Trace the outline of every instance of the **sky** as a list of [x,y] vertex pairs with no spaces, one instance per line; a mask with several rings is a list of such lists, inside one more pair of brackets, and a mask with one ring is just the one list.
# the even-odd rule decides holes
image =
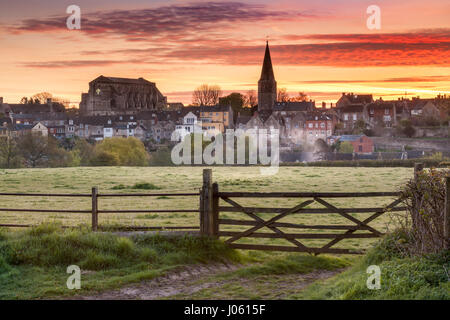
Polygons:
[[[0,95],[5,102],[17,103],[22,97],[45,91],[68,100],[74,105],[78,105],[82,92],[88,92],[88,83],[100,75],[117,77],[144,78],[155,83],[170,102],[191,103],[193,90],[203,83],[220,85],[224,94],[256,90],[261,70],[266,40],[269,41],[276,80],[279,88],[285,88],[292,96],[300,91],[308,94],[316,103],[335,102],[343,92],[371,93],[386,100],[417,96],[432,97],[438,94],[450,95],[450,0],[353,0],[209,1],[99,0],[95,1],[77,0],[0,0]],[[81,10],[81,30],[69,30],[65,23],[70,14],[66,13],[68,5],[78,5]],[[367,7],[377,5],[380,9],[381,29],[369,29]]]

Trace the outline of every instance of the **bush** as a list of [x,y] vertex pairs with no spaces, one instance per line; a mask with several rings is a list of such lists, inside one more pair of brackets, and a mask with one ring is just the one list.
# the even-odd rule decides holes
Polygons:
[[90,163],[95,166],[115,166],[119,165],[119,158],[117,154],[112,152],[106,151],[98,151],[100,152],[96,152],[96,153],[91,160]]
[[444,226],[445,204],[445,178],[450,175],[450,170],[437,170],[432,168],[429,172],[423,171],[418,174],[417,180],[410,180],[402,191],[408,210],[409,215],[405,216],[404,224],[404,228],[408,230],[410,238],[412,239],[410,249],[415,253],[420,254],[441,252],[445,247]]
[[[144,145],[139,139],[132,137],[126,138],[108,138],[102,141],[95,146],[94,152],[96,155],[93,160],[95,165],[109,165],[132,166],[144,166],[148,165],[149,156],[148,155]],[[102,164],[103,160],[106,164]]]
[[353,153],[354,151],[353,145],[349,142],[348,141],[344,141],[339,144],[338,151],[341,153]]

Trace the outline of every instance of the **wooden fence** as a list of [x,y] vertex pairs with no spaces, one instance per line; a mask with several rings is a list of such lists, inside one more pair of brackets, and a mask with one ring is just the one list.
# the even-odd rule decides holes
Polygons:
[[[93,232],[102,228],[99,224],[99,214],[106,214],[115,213],[119,214],[132,213],[199,213],[199,209],[150,209],[140,210],[136,209],[124,210],[102,210],[99,208],[98,201],[99,198],[134,197],[142,197],[146,198],[153,197],[198,197],[200,192],[192,193],[115,193],[99,193],[97,187],[93,187],[91,193],[79,194],[59,194],[37,193],[0,193],[0,196],[27,197],[58,197],[81,198],[91,198],[92,205],[90,210],[58,209],[52,209],[0,208],[0,212],[14,212],[37,213],[72,213],[91,214],[91,224]],[[199,226],[123,226],[117,229],[124,230],[198,230]],[[33,225],[17,224],[0,224],[0,227],[30,227]],[[69,226],[62,226],[66,228]]]
[[[167,213],[178,212],[199,214],[200,226],[122,226],[121,230],[199,230],[200,234],[216,238],[226,237],[225,243],[237,249],[289,251],[294,252],[307,252],[312,254],[327,253],[347,254],[360,252],[344,248],[332,248],[338,243],[345,239],[360,239],[381,237],[383,233],[368,224],[387,212],[405,211],[407,207],[401,206],[402,200],[399,192],[355,192],[351,193],[341,192],[225,192],[219,191],[219,185],[212,182],[212,169],[203,169],[203,182],[200,192],[190,193],[141,193],[101,194],[95,186],[91,193],[81,194],[6,193],[0,193],[0,196],[35,197],[58,197],[91,198],[92,202],[91,210],[51,209],[22,209],[0,208],[0,212],[59,213],[86,213],[92,215],[92,230],[96,231],[103,228],[99,224],[99,214],[118,213]],[[98,198],[131,197],[162,197],[160,196],[179,197],[199,197],[199,209],[190,209],[100,210],[98,203]],[[338,225],[303,224],[280,222],[280,220],[289,216],[303,214],[336,214],[348,220],[352,224]],[[338,208],[329,202],[328,198],[381,198],[390,197],[396,198],[389,205],[367,208]],[[302,199],[299,203],[290,208],[258,207],[246,207],[236,201],[244,198],[279,198]],[[283,239],[291,243],[291,246],[286,246],[259,244],[244,244],[235,242],[245,238],[258,238]],[[449,239],[450,229],[450,176],[446,181],[446,201],[444,225],[445,236]],[[320,247],[308,247],[298,239],[330,239],[326,244]],[[330,230],[330,233],[286,233],[280,228],[307,230]],[[226,219],[219,215],[224,212],[239,213],[252,220]],[[220,226],[249,226],[245,231],[227,231],[221,230]],[[0,227],[29,227],[32,225],[16,224],[0,224]],[[257,213],[271,213],[276,215],[265,221]],[[359,219],[353,216],[354,213],[370,214],[366,219]],[[415,178],[422,169],[423,165],[415,164]],[[321,208],[308,208],[313,203],[321,204]],[[264,228],[268,228],[272,233],[257,232]],[[229,205],[220,205],[221,201]],[[337,230],[344,231],[337,234]]]

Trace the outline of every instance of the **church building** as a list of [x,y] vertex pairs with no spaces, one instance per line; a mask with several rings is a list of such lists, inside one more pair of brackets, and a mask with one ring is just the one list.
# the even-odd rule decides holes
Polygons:
[[89,83],[89,93],[82,93],[82,100],[80,104],[80,114],[87,116],[97,116],[125,114],[135,114],[141,111],[160,111],[166,109],[167,105],[167,99],[158,89],[155,84],[142,78],[134,79],[111,77],[100,76]]

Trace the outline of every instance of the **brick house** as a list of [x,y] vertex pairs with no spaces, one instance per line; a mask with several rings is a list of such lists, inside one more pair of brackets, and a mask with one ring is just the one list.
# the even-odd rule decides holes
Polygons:
[[374,145],[373,140],[368,137],[364,135],[342,135],[338,140],[339,142],[343,142],[345,141],[350,142],[353,146],[353,152],[358,153],[356,154],[367,153],[373,153],[374,151]]

